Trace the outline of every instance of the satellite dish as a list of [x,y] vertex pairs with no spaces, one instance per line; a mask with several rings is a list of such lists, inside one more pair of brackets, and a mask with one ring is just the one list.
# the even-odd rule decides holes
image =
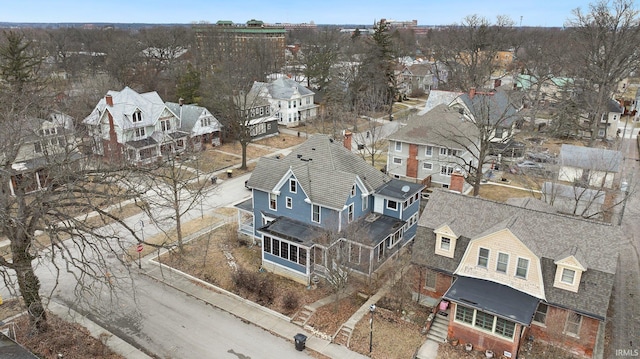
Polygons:
[[401,191],[405,193],[409,192],[410,188],[408,185],[404,185],[401,189]]

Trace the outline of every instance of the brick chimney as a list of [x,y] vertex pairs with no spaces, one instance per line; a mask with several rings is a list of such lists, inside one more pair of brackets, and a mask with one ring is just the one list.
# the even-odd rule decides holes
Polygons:
[[107,105],[112,107],[113,105],[113,99],[111,95],[107,94],[105,97],[105,98]]
[[473,99],[476,93],[476,91],[475,87],[471,87],[469,91],[469,95],[470,99]]
[[351,131],[347,130],[345,130],[344,133],[344,140],[343,144],[346,149],[350,151],[352,150],[352,135]]
[[451,175],[449,190],[461,193],[463,192],[464,184],[465,180],[463,175],[460,170],[455,170]]

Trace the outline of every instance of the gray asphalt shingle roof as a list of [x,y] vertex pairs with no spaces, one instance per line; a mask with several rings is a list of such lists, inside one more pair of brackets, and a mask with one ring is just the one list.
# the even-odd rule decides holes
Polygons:
[[344,148],[343,143],[336,142],[325,135],[314,135],[294,150],[287,156],[281,159],[268,158],[264,157],[259,160],[249,180],[248,185],[253,188],[267,192],[271,192],[290,168],[303,190],[313,203],[338,210],[342,210],[350,193],[352,185],[356,182],[358,176],[370,193],[392,179],[371,166],[360,157]]
[[[217,122],[219,121],[204,107],[192,104],[183,104],[182,106],[178,103],[171,102],[167,102],[166,105],[171,111],[177,115],[180,120],[180,130],[185,131],[183,132],[191,133],[199,119],[203,116],[210,116],[213,122]],[[219,129],[220,125],[218,123],[211,126],[213,130],[215,128]]]
[[315,93],[303,86],[297,82],[289,78],[281,77],[269,83],[259,82],[255,82],[252,89],[264,89],[266,88],[270,95],[274,99],[282,99],[284,100],[292,98],[292,97],[296,91],[302,96],[312,95]]
[[444,104],[440,104],[424,114],[411,116],[407,121],[406,125],[402,126],[394,133],[389,136],[388,139],[408,143],[424,145],[435,145],[450,148],[462,148],[461,143],[465,146],[472,146],[472,142],[478,140],[478,131],[477,126],[467,120],[455,109],[453,109]]
[[498,91],[489,93],[477,93],[472,97],[467,93],[463,94],[459,97],[476,121],[481,120],[474,118],[480,116],[485,117],[488,115],[491,124],[503,127],[510,127],[519,117],[518,112],[505,91]]
[[[413,262],[452,275],[459,263],[471,239],[502,229],[507,228],[541,259],[541,263],[547,300],[551,304],[573,309],[598,318],[605,318],[617,265],[619,243],[623,239],[623,234],[619,227],[569,216],[539,211],[440,190],[434,190],[418,222],[418,231],[412,257]],[[578,293],[571,292],[553,287],[556,268],[554,261],[566,258],[572,254],[588,269],[583,273]],[[434,254],[436,239],[433,230],[447,224],[458,237],[453,259]]]
[[560,151],[560,165],[565,166],[609,172],[620,172],[623,156],[620,151],[589,147],[571,145],[567,144],[562,144]]
[[[90,125],[98,125],[105,110],[111,113],[116,126],[126,129],[143,126],[149,126],[154,125],[166,107],[159,95],[155,91],[140,94],[126,86],[122,91],[116,91],[110,90],[106,94],[112,96],[113,106],[108,106],[105,97],[101,98],[91,114],[84,119],[83,122]],[[133,113],[137,110],[140,110],[142,114],[142,122],[134,124],[132,120]]]
[[426,113],[434,108],[438,105],[443,104],[448,106],[458,97],[464,93],[460,92],[455,92],[439,90],[431,90],[428,97],[426,102],[424,108],[418,112],[418,115],[422,115]]

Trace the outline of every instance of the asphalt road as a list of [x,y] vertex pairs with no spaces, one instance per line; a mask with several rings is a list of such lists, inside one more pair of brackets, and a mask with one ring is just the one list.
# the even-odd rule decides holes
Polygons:
[[[43,260],[36,267],[36,273],[41,280],[43,296],[75,310],[151,356],[165,359],[188,358],[238,358],[242,359],[273,358],[308,358],[304,352],[296,351],[291,339],[279,338],[252,324],[248,324],[229,314],[137,273],[119,262],[114,253],[105,256],[113,289],[98,281],[77,280],[78,270],[66,270],[64,260],[58,255],[54,262],[61,270],[57,271],[49,257],[50,252],[44,251]],[[223,180],[204,200],[202,206],[189,212],[184,218],[184,222],[201,216],[200,207],[205,213],[215,208],[227,206],[248,197],[250,193],[244,186],[247,175]],[[119,234],[121,243],[134,244],[134,240],[116,227],[104,230]],[[160,229],[147,222],[143,228],[137,227],[148,236],[158,233]],[[130,226],[135,226],[138,222],[148,220],[142,213],[126,220]],[[11,297],[6,287],[0,290],[5,299]],[[80,294],[77,283],[81,283],[87,289]],[[155,211],[169,211],[158,207]]]
[[303,352],[296,351],[292,341],[277,337],[266,331],[196,299],[147,277],[134,274],[135,292],[120,288],[117,292],[117,298],[107,291],[100,291],[91,303],[79,303],[73,292],[61,288],[56,291],[53,300],[72,308],[131,344],[153,357],[166,359],[179,358],[231,358],[240,359],[277,358],[292,359],[310,357]]
[[626,237],[622,240],[618,265],[618,270],[614,284],[610,315],[611,327],[611,340],[608,352],[604,352],[606,358],[620,358],[625,351],[637,354],[640,350],[640,217],[640,162],[635,139],[624,139],[620,150],[624,153],[624,169],[621,178],[629,183],[629,196],[625,207],[621,225]]

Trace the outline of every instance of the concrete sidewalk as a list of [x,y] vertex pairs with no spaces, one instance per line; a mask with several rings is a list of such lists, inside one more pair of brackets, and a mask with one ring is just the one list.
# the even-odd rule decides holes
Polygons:
[[52,301],[48,302],[48,308],[52,313],[65,320],[70,322],[74,322],[86,328],[94,338],[100,339],[101,335],[107,335],[108,339],[105,342],[107,346],[114,352],[128,359],[150,359],[152,358],[141,351],[110,332],[84,316],[69,308]]
[[314,336],[295,324],[291,323],[291,318],[282,314],[247,300],[237,295],[198,279],[187,274],[163,265],[161,273],[160,264],[153,260],[145,260],[141,273],[159,281],[160,282],[201,300],[229,313],[245,321],[250,322],[278,336],[291,340],[292,347],[294,346],[293,339],[296,334],[301,333],[307,336],[306,347],[309,349],[331,358],[342,359],[351,359],[368,358],[367,356],[354,352],[345,347]]

